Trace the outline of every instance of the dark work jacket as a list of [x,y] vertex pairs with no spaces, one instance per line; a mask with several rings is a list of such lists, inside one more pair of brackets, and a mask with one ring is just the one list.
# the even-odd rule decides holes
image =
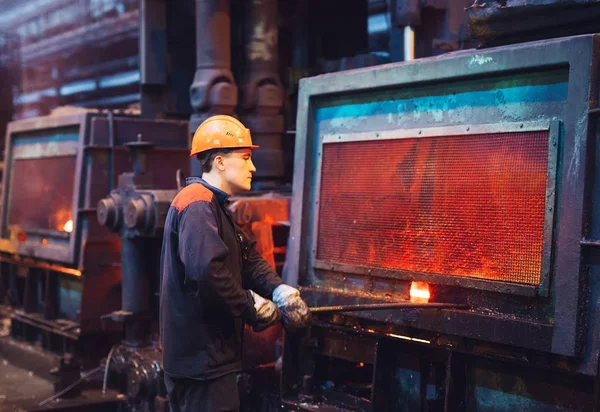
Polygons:
[[210,379],[241,370],[241,345],[243,321],[251,325],[256,322],[256,312],[248,288],[269,299],[273,290],[283,282],[255,249],[255,242],[250,241],[236,224],[226,207],[228,195],[197,177],[186,179],[186,186],[175,197],[168,212],[165,224],[161,261],[160,326],[164,371],[174,377],[189,377],[202,380]]

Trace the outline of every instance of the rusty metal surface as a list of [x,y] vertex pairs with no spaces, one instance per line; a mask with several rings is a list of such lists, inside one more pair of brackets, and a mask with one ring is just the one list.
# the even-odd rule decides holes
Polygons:
[[[598,348],[586,333],[580,312],[585,299],[584,267],[581,263],[580,245],[584,204],[584,178],[588,164],[586,146],[593,133],[588,126],[588,109],[595,101],[596,38],[591,35],[480,51],[461,51],[448,56],[347,72],[342,75],[325,75],[302,80],[300,90],[293,199],[291,221],[292,228],[285,279],[292,284],[310,285],[327,291],[330,284],[343,293],[357,292],[374,281],[369,274],[352,276],[343,272],[336,275],[313,267],[315,250],[306,248],[313,242],[313,223],[318,214],[314,204],[319,158],[322,154],[322,136],[340,133],[380,132],[392,129],[437,127],[536,120],[561,120],[557,176],[556,205],[552,213],[560,218],[551,232],[553,257],[550,267],[549,297],[525,298],[469,289],[474,286],[457,281],[453,287],[437,285],[438,296],[466,297],[474,309],[465,315],[429,316],[422,315],[416,324],[407,319],[398,323],[426,330],[435,330],[519,347],[524,346],[563,355],[577,355],[583,344],[590,355],[578,364],[580,372],[592,374]],[[369,319],[385,322],[385,317],[374,314]],[[570,65],[570,77],[560,66]],[[389,285],[400,283],[387,280]]]
[[[194,112],[191,117],[189,128],[191,135],[195,132],[196,128],[207,118],[215,114],[231,114],[237,105],[238,99],[238,89],[231,70],[230,29],[230,0],[196,0],[196,71],[193,82],[190,88],[190,100]],[[192,157],[191,162],[191,172],[193,176],[201,176],[201,168],[199,163]]]
[[474,1],[466,10],[468,21],[468,35],[463,36],[463,40],[472,39],[485,46],[494,46],[542,39],[597,32],[600,27],[597,20],[600,15],[600,3],[596,0],[513,0],[509,1],[501,0],[482,1]]
[[257,183],[253,187],[280,185],[284,172],[284,163],[282,145],[282,141],[284,129],[284,119],[282,114],[284,91],[278,72],[278,0],[263,0],[245,3],[245,8],[247,23],[247,28],[244,37],[244,65],[243,80],[240,85],[241,99],[238,111],[242,122],[251,130],[254,143],[260,146],[260,150],[254,152],[253,157],[257,170],[255,174]]
[[262,221],[272,224],[287,224],[289,221],[289,209],[291,200],[291,196],[274,192],[269,192],[261,195],[254,194],[247,196],[235,196],[231,198],[231,202],[229,208],[237,223],[242,226]]
[[229,209],[232,213],[237,224],[253,239],[257,241],[257,250],[270,265],[279,272],[281,265],[281,260],[280,256],[284,256],[286,252],[286,245],[281,243],[282,239],[278,239],[274,232],[275,228],[284,227],[286,230],[289,225],[289,210],[291,197],[288,195],[269,192],[261,195],[239,196],[232,197]]

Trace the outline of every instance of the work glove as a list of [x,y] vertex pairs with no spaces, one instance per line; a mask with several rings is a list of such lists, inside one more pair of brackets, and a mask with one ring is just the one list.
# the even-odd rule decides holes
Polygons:
[[250,289],[250,293],[254,301],[254,307],[256,311],[257,321],[252,327],[255,332],[260,332],[277,323],[281,320],[281,313],[280,311],[273,301],[264,298]]
[[286,284],[282,284],[275,289],[273,293],[273,301],[281,311],[284,325],[287,330],[294,330],[303,328],[307,328],[310,324],[310,314],[308,306],[302,299],[298,290]]

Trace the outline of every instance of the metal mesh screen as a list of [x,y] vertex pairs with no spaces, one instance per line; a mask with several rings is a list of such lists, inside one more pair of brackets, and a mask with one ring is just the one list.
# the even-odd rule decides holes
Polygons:
[[548,156],[548,131],[532,132],[333,143],[324,145],[317,240],[317,259],[329,263],[472,277],[535,285],[540,284]]

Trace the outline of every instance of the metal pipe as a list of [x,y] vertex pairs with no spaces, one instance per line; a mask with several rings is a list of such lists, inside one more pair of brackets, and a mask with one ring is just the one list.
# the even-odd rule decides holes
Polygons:
[[112,111],[108,111],[107,116],[108,127],[109,149],[108,175],[109,183],[109,192],[115,188],[115,178],[114,174],[115,168],[115,156],[114,133],[114,116]]
[[415,59],[415,35],[413,27],[408,25],[404,27],[404,61],[409,61]]
[[[230,33],[230,0],[196,0],[196,70],[193,82],[190,89],[190,101],[194,111],[190,120],[190,131],[193,135],[196,128],[205,120],[213,114],[231,114],[237,104],[237,88],[231,70]],[[195,158],[191,160],[191,171],[194,176],[202,174],[201,167]]]
[[151,339],[149,315],[151,308],[150,274],[146,262],[149,260],[147,255],[148,251],[147,244],[143,238],[133,237],[121,236],[122,270],[122,310],[131,314],[132,318],[125,321],[129,324],[125,328],[126,335],[125,339],[128,344],[132,346],[143,346],[149,344]]
[[154,118],[165,112],[166,102],[164,95],[168,74],[167,65],[168,55],[167,22],[167,0],[139,0],[140,20],[140,25],[138,42],[139,46],[140,98],[141,117]]
[[149,311],[150,307],[150,296],[149,279],[151,277],[146,274],[146,269],[144,263],[147,259],[146,252],[146,245],[144,239],[128,237],[123,236],[122,243],[122,309],[135,314]]
[[196,0],[196,64],[197,69],[208,69],[219,68],[230,69],[231,65],[230,38],[230,0]]
[[400,303],[387,303],[365,304],[348,305],[328,306],[315,307],[309,308],[311,313],[332,313],[337,312],[360,311],[386,310],[411,309],[468,309],[470,305],[463,304],[441,303],[419,303],[404,302]]
[[195,129],[202,121],[213,113],[226,114],[232,113],[237,103],[237,88],[231,70],[230,35],[230,7],[229,0],[196,0],[196,71],[191,88],[191,104],[195,112],[192,118],[191,128]]
[[257,166],[253,187],[260,188],[281,183],[284,172],[284,162],[282,146],[282,140],[284,129],[284,120],[281,114],[284,92],[278,73],[278,27],[277,23],[278,9],[278,0],[255,0],[246,4],[245,15],[248,23],[244,38],[245,65],[244,70],[239,114],[241,120],[252,132],[253,141],[262,148],[254,154],[253,159]]

